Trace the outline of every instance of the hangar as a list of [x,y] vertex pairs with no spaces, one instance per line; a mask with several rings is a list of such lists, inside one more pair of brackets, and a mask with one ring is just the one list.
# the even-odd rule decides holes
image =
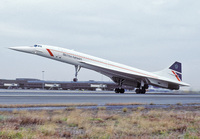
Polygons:
[[[18,78],[14,80],[2,79],[0,79],[0,89],[33,89],[58,90],[97,90],[102,90],[113,91],[118,85],[113,82],[106,81],[96,81],[92,80],[86,81],[80,81],[76,82],[70,81],[48,81],[36,79],[28,78]],[[127,90],[134,90],[134,88],[132,87],[126,86],[122,86]]]

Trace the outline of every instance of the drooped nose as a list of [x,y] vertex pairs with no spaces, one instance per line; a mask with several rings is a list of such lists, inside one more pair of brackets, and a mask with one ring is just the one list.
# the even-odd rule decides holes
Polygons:
[[19,46],[15,47],[9,47],[9,49],[18,51],[28,53],[34,53],[34,48],[30,46]]

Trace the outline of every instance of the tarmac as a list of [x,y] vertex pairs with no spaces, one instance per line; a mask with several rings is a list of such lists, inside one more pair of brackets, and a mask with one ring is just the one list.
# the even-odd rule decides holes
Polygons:
[[189,93],[179,92],[167,92],[163,93],[153,92],[148,92],[145,94],[136,94],[133,92],[129,92],[122,94],[117,94],[111,91],[65,91],[43,90],[0,90],[0,104],[6,104],[4,105],[15,104],[63,104],[61,103],[68,104],[93,103],[100,105],[104,105],[110,103],[143,103],[148,104],[152,103],[157,104],[175,104],[179,103],[183,104],[196,103],[200,103],[200,94]]

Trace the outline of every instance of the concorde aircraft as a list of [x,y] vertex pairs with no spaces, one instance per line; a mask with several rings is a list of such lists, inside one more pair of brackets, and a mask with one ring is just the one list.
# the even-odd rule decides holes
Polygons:
[[82,67],[83,68],[93,70],[111,78],[114,82],[118,84],[118,88],[114,89],[116,93],[124,93],[125,91],[122,85],[125,85],[134,87],[137,89],[135,89],[137,94],[144,94],[146,93],[146,89],[148,89],[149,85],[152,85],[158,87],[165,88],[173,90],[179,90],[180,86],[189,86],[189,84],[182,82],[182,67],[180,62],[176,62],[172,64],[172,65],[165,69],[157,72],[149,72],[132,67],[125,65],[106,60],[82,53],[72,50],[55,46],[37,44],[33,46],[26,46],[10,47],[9,49],[41,56],[55,60],[70,64],[75,66],[75,75],[74,82],[78,81],[77,77],[78,73]]

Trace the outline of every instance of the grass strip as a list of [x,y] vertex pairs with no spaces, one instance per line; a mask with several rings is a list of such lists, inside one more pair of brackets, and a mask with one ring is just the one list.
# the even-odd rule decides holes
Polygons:
[[120,109],[78,109],[75,108],[70,111],[66,109],[60,110],[51,110],[29,111],[19,111],[15,110],[10,112],[4,111],[0,111],[0,138],[6,139],[9,138],[16,138],[20,139],[27,138],[33,139],[38,138],[47,138],[45,139],[55,138],[121,138],[172,138],[199,139],[200,133],[200,106],[177,106],[172,109],[171,108],[161,109],[157,108],[151,109],[149,108],[145,109],[141,108],[137,109],[126,108]]
[[134,105],[146,105],[146,103],[107,103],[104,105],[109,106],[121,106]]
[[93,103],[82,103],[78,104],[18,104],[4,105],[0,105],[0,108],[20,108],[35,107],[69,107],[84,106],[97,106],[97,104]]

